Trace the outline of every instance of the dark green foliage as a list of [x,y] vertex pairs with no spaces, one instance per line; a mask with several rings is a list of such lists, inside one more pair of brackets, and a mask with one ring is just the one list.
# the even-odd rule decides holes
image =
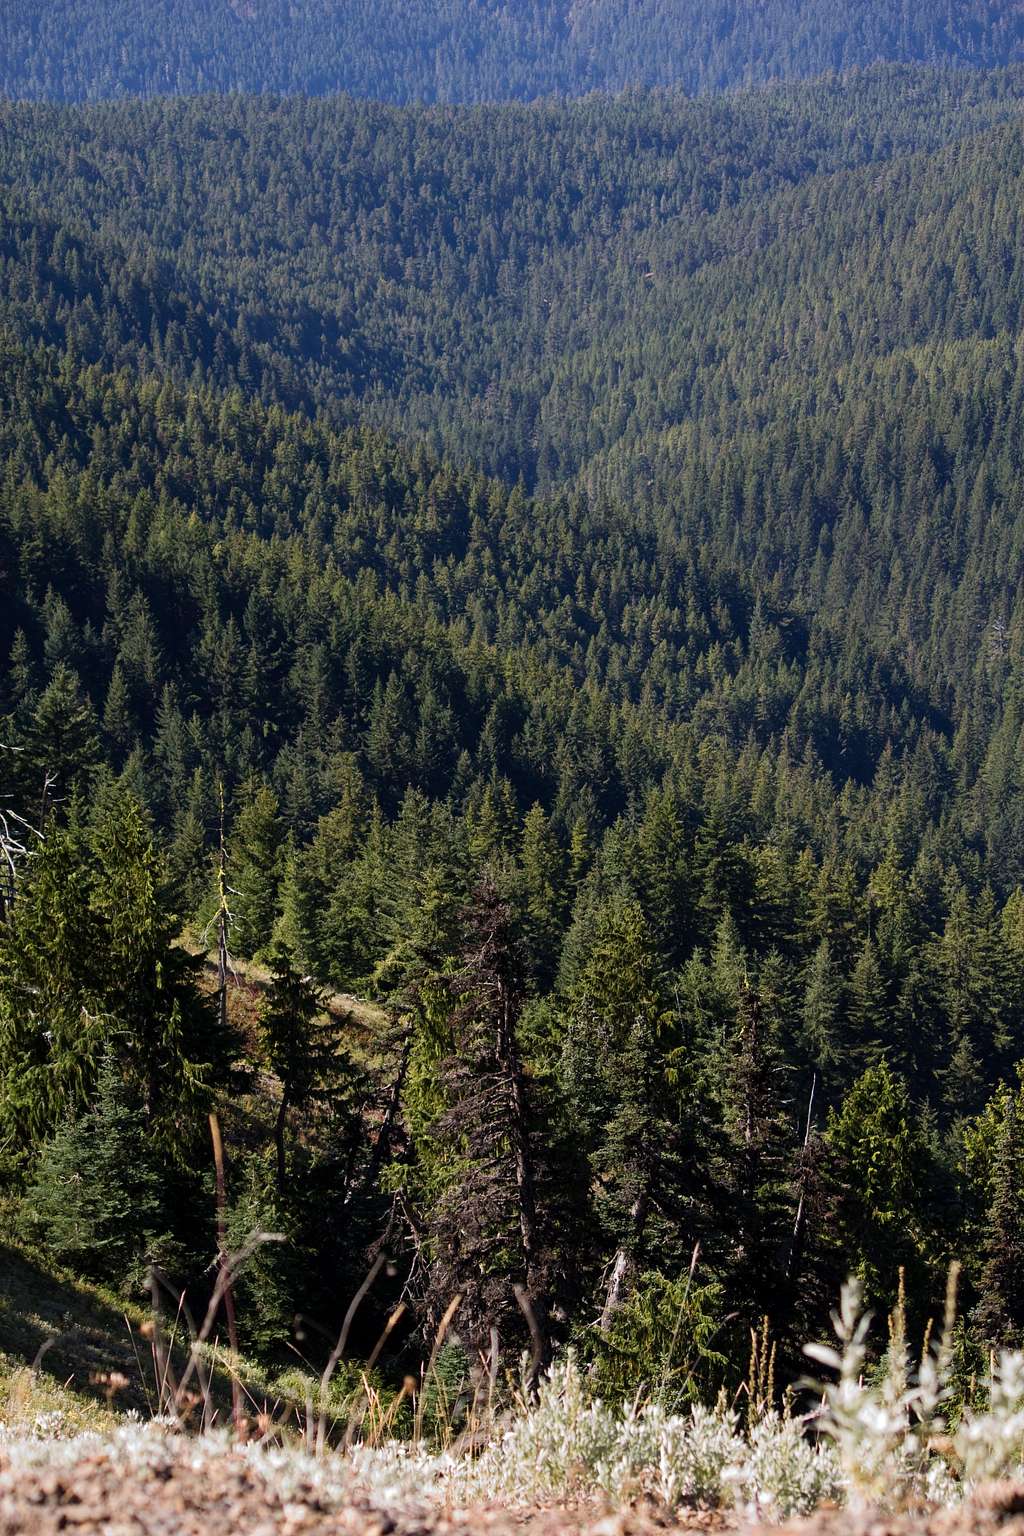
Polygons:
[[692,1273],[672,1282],[656,1271],[640,1274],[628,1299],[616,1313],[608,1329],[592,1345],[594,1387],[604,1401],[630,1401],[641,1389],[670,1410],[679,1411],[685,1403],[714,1400],[728,1366],[727,1356],[721,1351],[723,1319],[721,1286],[700,1283]]
[[934,1169],[929,1168],[929,1146],[916,1122],[905,1084],[882,1061],[859,1077],[842,1104],[829,1118],[826,1140],[839,1197],[836,1225],[830,1237],[841,1262],[852,1268],[862,1280],[867,1301],[876,1304],[893,1294],[900,1267],[907,1270],[909,1294],[919,1302],[928,1299],[929,1202],[938,1187]]
[[174,942],[177,926],[167,902],[164,870],[139,805],[125,794],[112,793],[98,805],[93,826],[57,826],[54,817],[32,859],[27,860],[10,921],[0,931],[0,1113],[9,1143],[22,1161],[62,1123],[76,1119],[94,1100],[101,1060],[113,1058],[146,1115],[150,1134],[167,1156],[183,1152],[218,1087],[226,1082],[236,1042],[220,1035],[213,1010],[196,986],[197,962]]
[[43,1242],[59,1261],[93,1278],[110,1280],[125,1288],[141,1278],[137,1270],[144,1259],[156,1258],[165,1196],[163,1175],[167,1172],[155,1154],[147,1119],[134,1086],[126,1081],[115,1058],[109,1053],[100,1065],[92,1102],[77,1118],[66,1120],[41,1150],[23,1203],[23,1224],[31,1238]]
[[430,1162],[423,1215],[432,1261],[431,1311],[437,1322],[453,1297],[461,1295],[460,1324],[476,1351],[487,1349],[491,1326],[514,1337],[525,1331],[516,1296],[517,1286],[539,1322],[550,1299],[548,1236],[538,1212],[538,1195],[545,1176],[536,1156],[541,1133],[522,1059],[519,1037],[525,966],[510,910],[489,878],[479,882],[460,918],[460,947],[452,965],[423,983],[421,1004],[442,1026],[447,1046],[436,1065],[438,1112],[429,1131],[430,1148],[422,1147]]
[[[88,1223],[104,1274],[173,1251],[186,1277],[208,1275],[214,1244],[206,1113],[217,1106],[228,1146],[229,1242],[273,1230],[244,1283],[250,1341],[273,1351],[293,1326],[319,1340],[380,1252],[392,1262],[359,1320],[368,1336],[402,1295],[420,1339],[460,1292],[458,1360],[528,1340],[519,1285],[549,1345],[583,1339],[609,1392],[639,1374],[675,1397],[715,1383],[767,1311],[789,1371],[796,1333],[819,1330],[838,1283],[855,1267],[877,1308],[889,1306],[903,1265],[915,1316],[935,1307],[947,1255],[962,1251],[974,1339],[1020,1330],[1012,1270],[1020,1179],[1007,1094],[1024,1028],[1022,470],[1021,77],[922,68],[693,102],[671,94],[451,110],[244,97],[0,108],[0,813],[5,844],[0,962],[0,1171],[74,1263]],[[240,955],[239,1035],[223,1032],[195,956],[209,908],[222,787],[231,949]],[[142,1178],[134,1226],[120,1196]],[[366,1015],[326,987],[375,1001]],[[80,1166],[81,1212],[64,1187]]]
[[236,949],[249,956],[263,957],[270,949],[279,910],[285,855],[285,831],[276,797],[269,787],[256,781],[243,785],[240,808],[234,822],[234,833],[229,853],[228,876],[232,894],[230,903],[234,921],[232,940]]
[[1012,1092],[1007,1098],[1003,1120],[995,1147],[991,1179],[991,1198],[984,1225],[979,1302],[973,1319],[982,1337],[1009,1348],[1019,1348],[1024,1331],[1024,1252],[1021,1245],[1024,1228],[1024,1140],[1020,1123],[1018,1095]]
[[341,1049],[339,1027],[325,1019],[325,1000],[317,988],[296,970],[291,953],[279,945],[271,954],[271,975],[258,1023],[260,1053],[265,1063],[278,1079],[281,1091],[274,1132],[278,1194],[284,1196],[287,1183],[287,1123],[289,1109],[307,1110],[317,1101],[340,1117],[354,1086],[355,1072]]
[[794,1224],[794,1119],[789,1078],[770,993],[764,985],[767,966],[762,970],[762,986],[756,989],[745,981],[741,986],[724,1087],[725,1123],[731,1145],[730,1168],[731,1223],[735,1232],[734,1282],[748,1316],[774,1311],[777,1323],[787,1308],[783,1280],[789,1266],[791,1236]]

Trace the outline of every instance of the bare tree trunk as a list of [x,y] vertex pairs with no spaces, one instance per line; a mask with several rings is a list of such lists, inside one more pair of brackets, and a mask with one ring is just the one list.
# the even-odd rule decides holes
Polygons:
[[649,1193],[645,1185],[630,1209],[630,1231],[628,1241],[620,1244],[615,1256],[609,1277],[600,1323],[601,1334],[607,1334],[615,1313],[624,1302],[633,1262],[633,1255],[642,1237],[650,1205]]
[[286,1163],[285,1136],[286,1120],[289,1103],[287,1093],[283,1089],[281,1100],[276,1118],[274,1135],[276,1152],[277,1186],[279,1194],[283,1196],[285,1192],[286,1182]]
[[[806,1165],[801,1168],[799,1200],[795,1217],[787,1264],[787,1278],[791,1285],[795,1281],[802,1256],[806,1224],[805,1201],[806,1179]],[[812,1075],[803,1148],[803,1161],[805,1165],[813,1124],[813,1108],[817,1082],[817,1072]]]
[[217,1232],[219,1251],[219,1266],[224,1276],[223,1295],[230,1347],[235,1358],[231,1369],[233,1422],[237,1431],[241,1432],[244,1426],[244,1417],[241,1388],[237,1372],[237,1362],[239,1353],[237,1327],[233,1290],[230,1275],[223,1273],[229,1269],[226,1224],[226,1185],[223,1147],[218,1117],[213,1111],[209,1118],[215,1161],[217,1200]]
[[497,1055],[507,1079],[520,1230],[524,1257],[527,1294],[533,1295],[537,1251],[534,1179],[528,1146],[525,1089],[515,1036],[513,1004],[505,983],[499,981],[499,1002]]

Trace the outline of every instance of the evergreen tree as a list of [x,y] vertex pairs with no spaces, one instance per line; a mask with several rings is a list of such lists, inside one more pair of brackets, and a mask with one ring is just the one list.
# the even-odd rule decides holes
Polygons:
[[119,661],[115,663],[108,688],[103,715],[103,733],[112,753],[115,766],[122,766],[134,740],[135,732],[132,714],[130,693]]
[[518,1284],[542,1327],[547,1296],[544,1215],[538,1197],[543,1178],[537,1159],[537,1142],[529,1085],[520,1053],[519,1025],[524,983],[523,955],[514,932],[513,914],[486,877],[475,889],[462,919],[463,941],[456,968],[436,981],[450,1033],[451,1051],[438,1062],[437,1080],[444,1107],[434,1126],[432,1155],[443,1171],[427,1221],[431,1256],[431,1312],[439,1316],[454,1293],[461,1294],[460,1325],[475,1346],[489,1348],[491,1327],[505,1335],[523,1332],[514,1289]]
[[285,833],[276,796],[267,785],[254,781],[244,787],[229,846],[229,880],[232,890],[235,941],[245,955],[260,958],[269,950],[279,912],[281,888],[285,863]]
[[25,870],[11,914],[0,933],[0,1118],[5,1128],[5,1156],[18,1166],[62,1121],[73,1120],[91,1099],[106,1037],[106,979],[103,975],[105,932],[92,904],[93,876],[81,826],[60,828],[54,822]]
[[79,679],[69,667],[60,662],[56,667],[34,710],[25,732],[25,772],[29,773],[34,793],[33,803],[39,824],[45,823],[54,801],[65,801],[74,791],[86,789],[99,763],[100,749],[94,710],[82,693]]
[[980,1274],[979,1298],[972,1321],[989,1345],[1019,1349],[1024,1332],[1024,1134],[1021,1127],[1018,1094],[1010,1092],[1007,1099],[1005,1113],[996,1144],[991,1177],[991,1197],[983,1229],[982,1266]]
[[290,1109],[304,1110],[315,1101],[340,1103],[352,1069],[342,1051],[340,1031],[326,1015],[326,1000],[315,985],[296,970],[291,953],[279,944],[271,955],[271,978],[259,1016],[260,1050],[267,1066],[279,1080],[282,1089],[274,1127],[276,1174],[279,1195],[285,1195],[287,1183],[287,1122]]
[[107,1053],[98,1070],[94,1095],[88,1108],[61,1123],[40,1151],[22,1205],[22,1221],[29,1234],[44,1241],[47,1250],[60,1262],[94,1278],[112,1281],[123,1288],[139,1276],[139,1266],[151,1255],[153,1242],[161,1234],[166,1184],[154,1159],[147,1117],[131,1083],[126,1083],[113,1056]]
[[168,901],[165,866],[155,846],[142,809],[129,797],[116,793],[102,810],[91,838],[96,868],[89,907],[101,923],[102,976],[107,1038],[123,1065],[126,1076],[134,1084],[155,1133],[175,1150],[188,1143],[218,1087],[226,1082],[238,1042],[219,1030],[214,1010],[197,986],[200,963],[175,943],[179,923]]
[[868,1303],[885,1306],[895,1294],[899,1268],[906,1269],[909,1294],[919,1303],[928,1295],[927,1209],[934,1182],[927,1143],[914,1120],[906,1084],[882,1061],[861,1074],[838,1109],[830,1113],[825,1139],[837,1192],[836,1224],[828,1237],[840,1260],[860,1276]]
[[651,935],[637,903],[614,903],[603,912],[576,988],[564,1046],[561,1079],[572,1119],[588,1151],[594,1179],[595,1218],[601,1235],[606,1278],[601,1304],[601,1331],[607,1334],[642,1269],[680,1270],[687,1263],[702,1230],[707,1198],[710,1129],[702,1121],[694,1064],[679,1039],[661,993],[659,966]]
[[775,1023],[763,993],[745,981],[741,987],[725,1090],[727,1131],[729,1139],[729,1227],[736,1236],[732,1264],[733,1295],[740,1299],[753,1326],[766,1314],[778,1319],[788,1311],[791,1298],[785,1295],[785,1281],[795,1205],[792,1190],[796,1151],[786,1067]]
[[524,819],[520,854],[525,901],[525,918],[524,937],[530,967],[542,988],[550,986],[558,954],[565,911],[564,887],[565,875],[563,854],[541,805],[535,804]]

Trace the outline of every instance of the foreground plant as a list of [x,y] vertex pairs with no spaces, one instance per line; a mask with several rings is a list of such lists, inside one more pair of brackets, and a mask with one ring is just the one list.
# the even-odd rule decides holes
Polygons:
[[955,1485],[948,1463],[935,1452],[946,1430],[941,1410],[949,1395],[957,1269],[950,1271],[944,1325],[938,1344],[932,1349],[927,1338],[917,1370],[912,1368],[906,1337],[902,1276],[899,1299],[890,1320],[889,1346],[878,1371],[868,1373],[867,1341],[872,1315],[863,1310],[860,1284],[852,1279],[842,1289],[839,1311],[832,1317],[840,1348],[814,1343],[805,1347],[807,1357],[835,1371],[838,1379],[819,1385],[822,1406],[814,1418],[817,1429],[834,1443],[849,1501],[856,1504],[899,1505],[914,1499],[948,1503],[955,1495]]
[[[733,1507],[754,1520],[771,1521],[809,1512],[826,1502],[895,1508],[911,1504],[950,1505],[992,1479],[1020,1474],[1024,1465],[1024,1353],[1006,1353],[993,1359],[984,1408],[967,1412],[951,1436],[942,1417],[951,1391],[954,1273],[942,1333],[914,1363],[907,1348],[902,1305],[890,1319],[889,1346],[879,1368],[868,1370],[868,1323],[855,1282],[844,1288],[835,1321],[839,1347],[812,1345],[807,1354],[836,1375],[818,1388],[821,1406],[803,1417],[771,1410],[764,1395],[746,1423],[724,1400],[674,1413],[657,1401],[614,1407],[597,1398],[572,1353],[549,1369],[532,1398],[524,1389],[510,1422],[478,1449],[431,1451],[420,1438],[359,1444],[360,1431],[351,1424],[344,1454],[323,1444],[316,1457],[287,1440],[284,1430],[269,1424],[261,1443],[238,1445],[223,1431],[186,1442],[195,1458],[241,1454],[280,1491],[309,1484],[336,1501],[360,1492],[381,1508],[487,1503],[526,1506],[544,1502],[592,1498],[618,1505],[651,1498],[673,1512],[687,1506]],[[112,1433],[66,1437],[62,1422],[34,1412],[0,1430],[3,1453],[9,1460],[62,1466],[102,1445],[115,1457],[166,1461],[185,1443],[180,1421],[124,1424]]]
[[501,1499],[523,1504],[553,1497],[599,1495],[618,1504],[640,1496],[651,1497],[673,1510],[685,1505],[734,1505],[753,1513],[787,1515],[806,1512],[840,1492],[839,1466],[831,1448],[804,1440],[798,1423],[771,1414],[757,1424],[748,1439],[740,1433],[738,1413],[720,1404],[713,1408],[697,1404],[683,1414],[667,1412],[659,1403],[615,1409],[591,1397],[574,1356],[570,1355],[543,1378],[535,1405],[520,1415],[500,1439],[492,1443],[475,1462],[452,1460],[443,1476],[450,1492],[461,1499]]

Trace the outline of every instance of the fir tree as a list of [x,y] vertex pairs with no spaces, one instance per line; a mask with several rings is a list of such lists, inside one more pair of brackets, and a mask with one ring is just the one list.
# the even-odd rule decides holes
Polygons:
[[150,1253],[153,1241],[161,1233],[166,1183],[154,1159],[148,1119],[132,1085],[125,1082],[115,1057],[107,1052],[100,1065],[90,1107],[63,1122],[41,1150],[23,1200],[22,1222],[31,1235],[41,1239],[57,1260],[95,1278],[111,1280],[124,1288]]
[[1024,1132],[1021,1127],[1018,1094],[1011,1092],[1007,1098],[1005,1114],[996,1145],[992,1170],[991,1197],[983,1229],[983,1244],[978,1303],[973,1314],[973,1322],[989,1345],[1018,1349],[1024,1336]]
[[285,863],[285,833],[276,796],[268,786],[257,781],[244,787],[230,842],[229,859],[236,941],[245,955],[260,958],[267,952],[271,944],[280,906],[280,895]]
[[287,1122],[290,1109],[304,1110],[317,1100],[323,1102],[339,1101],[352,1070],[340,1047],[340,1030],[326,1015],[326,1000],[315,984],[296,970],[291,952],[279,945],[273,950],[271,977],[259,1016],[260,1050],[267,1066],[280,1081],[281,1093],[274,1128],[276,1176],[279,1195],[285,1195],[287,1183]]

